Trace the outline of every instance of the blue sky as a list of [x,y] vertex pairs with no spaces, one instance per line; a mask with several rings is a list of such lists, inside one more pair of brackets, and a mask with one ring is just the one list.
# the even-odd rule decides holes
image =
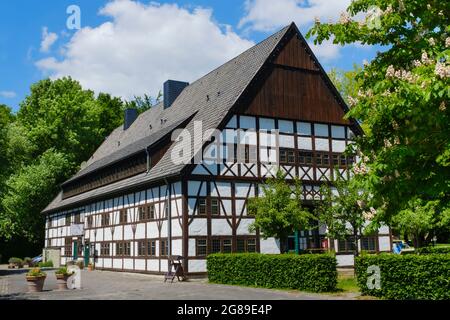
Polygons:
[[[192,81],[258,42],[293,20],[305,34],[316,16],[325,21],[339,19],[339,15],[351,0],[317,0],[309,2],[305,0],[241,0],[213,1],[199,0],[165,1],[99,0],[6,0],[0,2],[0,103],[7,104],[17,111],[19,104],[28,93],[31,84],[46,77],[56,78],[69,75],[80,81],[83,87],[120,96],[126,99],[146,93],[155,96],[165,80],[169,78]],[[376,52],[374,48],[355,45],[340,47],[328,43],[312,48],[327,71],[333,67],[350,70],[353,63],[361,64],[365,60],[371,60]],[[81,30],[68,30],[66,22],[69,17],[65,10],[71,5],[77,5],[81,11]]]

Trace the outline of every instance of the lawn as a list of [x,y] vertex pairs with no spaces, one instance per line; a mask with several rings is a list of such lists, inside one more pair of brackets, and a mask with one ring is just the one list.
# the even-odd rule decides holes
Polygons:
[[338,281],[337,287],[339,291],[341,291],[345,293],[355,292],[359,292],[359,289],[357,285],[356,279],[355,277],[345,276],[339,276]]

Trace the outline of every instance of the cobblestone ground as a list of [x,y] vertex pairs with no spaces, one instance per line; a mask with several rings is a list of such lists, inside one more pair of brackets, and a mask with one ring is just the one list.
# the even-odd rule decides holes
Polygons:
[[44,288],[44,292],[31,294],[27,292],[27,285],[24,272],[13,272],[3,271],[0,275],[0,299],[67,300],[85,299],[90,300],[148,300],[152,299],[187,300],[203,299],[208,300],[263,300],[292,299],[296,300],[337,299],[357,299],[359,294],[317,294],[292,291],[275,290],[222,285],[210,284],[204,279],[197,279],[184,282],[164,283],[163,278],[159,276],[101,271],[95,271],[91,272],[83,270],[81,276],[82,289],[76,290],[57,291],[56,279],[53,271],[47,271],[47,276]]

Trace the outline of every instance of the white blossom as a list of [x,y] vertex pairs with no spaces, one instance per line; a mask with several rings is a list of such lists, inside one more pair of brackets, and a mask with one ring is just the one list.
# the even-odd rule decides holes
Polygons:
[[340,16],[340,20],[339,20],[341,24],[346,24],[350,22],[351,22],[350,16],[346,12],[342,12]]
[[446,110],[446,106],[444,101],[442,101],[439,107],[439,110],[443,112]]
[[445,45],[447,48],[450,47],[450,37],[447,37],[445,41]]
[[414,66],[417,67],[423,66],[422,65],[422,63],[418,60],[414,60],[413,63]]
[[393,12],[393,9],[391,5],[389,5],[384,12],[384,14],[389,14]]
[[431,46],[435,46],[436,44],[435,39],[434,38],[430,38],[429,40],[428,38],[428,42]]
[[423,52],[421,58],[421,62],[426,65],[434,63],[433,62],[433,60],[429,58],[427,53],[425,52]]
[[350,96],[348,96],[348,100],[350,107],[353,107],[359,102],[358,99],[354,98]]
[[386,74],[386,78],[391,78],[395,76],[395,70],[393,66],[391,64],[387,69]]
[[316,24],[320,24],[320,19],[317,15],[314,19],[314,20]]
[[434,71],[437,76],[443,79],[446,78],[450,77],[450,66],[443,64],[445,63],[437,62],[435,67],[435,71]]

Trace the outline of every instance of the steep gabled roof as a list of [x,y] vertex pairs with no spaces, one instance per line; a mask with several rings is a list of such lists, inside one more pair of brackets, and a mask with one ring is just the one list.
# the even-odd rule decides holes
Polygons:
[[[202,121],[202,131],[217,128],[271,55],[277,46],[287,33],[287,31],[295,25],[291,24],[228,62],[199,79],[184,89],[171,107],[164,109],[161,104],[140,115],[130,128],[124,131],[121,127],[115,129],[89,160],[86,167],[79,172],[75,177],[80,177],[101,167],[101,162],[108,163],[108,158],[139,140],[148,139],[155,143],[160,140],[151,136],[161,137],[161,131],[193,116],[185,128],[194,133],[194,122]],[[148,173],[144,173],[62,200],[62,192],[43,210],[44,214],[90,201],[107,194],[123,192],[130,187],[137,187],[164,178],[180,174],[185,165],[181,164],[176,165],[170,160],[173,145],[155,166]],[[161,128],[161,118],[164,122]],[[148,130],[151,124],[153,130]]]

